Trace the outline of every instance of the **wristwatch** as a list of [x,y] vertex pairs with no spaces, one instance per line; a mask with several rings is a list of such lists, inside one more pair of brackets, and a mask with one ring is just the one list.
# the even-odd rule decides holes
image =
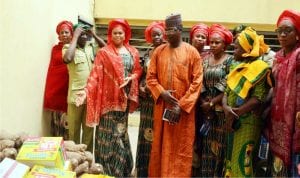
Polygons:
[[211,101],[209,104],[210,107],[213,107],[214,105],[215,104]]

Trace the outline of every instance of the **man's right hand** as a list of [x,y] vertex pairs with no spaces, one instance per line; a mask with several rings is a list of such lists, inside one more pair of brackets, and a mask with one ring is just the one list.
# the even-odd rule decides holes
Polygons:
[[76,95],[77,96],[75,100],[75,104],[77,107],[81,106],[84,102],[86,98],[86,94],[85,90],[81,90],[77,92]]
[[167,90],[163,91],[160,95],[163,100],[172,106],[177,106],[179,101],[173,96],[170,94],[173,92],[175,92],[175,90]]
[[74,35],[73,36],[77,38],[79,38],[79,37],[84,30],[84,29],[79,26],[79,27],[76,28],[74,32]]

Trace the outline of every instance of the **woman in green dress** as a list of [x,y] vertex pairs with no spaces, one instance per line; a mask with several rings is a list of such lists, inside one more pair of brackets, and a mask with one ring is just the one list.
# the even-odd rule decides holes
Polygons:
[[262,121],[260,117],[259,108],[264,100],[271,86],[271,82],[270,75],[271,71],[266,62],[258,59],[269,47],[264,43],[263,36],[259,36],[251,27],[247,27],[237,38],[235,42],[234,59],[240,62],[229,74],[227,80],[227,87],[224,94],[223,101],[223,106],[226,118],[225,128],[228,132],[227,138],[226,167],[225,177],[253,177],[253,157],[257,149],[261,131]]
[[137,177],[148,177],[148,167],[152,141],[153,137],[152,133],[153,123],[153,109],[154,101],[151,95],[146,86],[146,82],[145,82],[147,70],[148,65],[150,61],[151,55],[155,49],[157,47],[163,43],[165,38],[165,27],[164,22],[159,22],[155,21],[150,24],[145,30],[145,36],[146,42],[151,43],[153,48],[147,51],[143,58],[144,58],[143,73],[140,83],[139,91],[140,99],[140,120],[138,140],[136,158],[136,171]]

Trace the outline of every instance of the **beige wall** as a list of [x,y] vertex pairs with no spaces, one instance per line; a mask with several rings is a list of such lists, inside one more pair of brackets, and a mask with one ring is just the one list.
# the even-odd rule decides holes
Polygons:
[[76,22],[78,13],[92,19],[92,1],[88,0],[1,0],[0,5],[0,16],[1,20],[0,31],[1,44],[0,48],[0,121],[1,125],[0,130],[7,130],[14,133],[23,131],[31,135],[47,135],[49,130],[49,126],[47,122],[49,122],[48,113],[43,113],[42,105],[46,74],[49,62],[51,46],[58,42],[55,30],[57,24],[62,20],[67,19]]
[[223,23],[230,28],[240,23],[251,24],[258,30],[274,30],[274,25],[280,13],[285,9],[294,9],[300,11],[300,4],[299,0],[105,0],[95,0],[96,7],[95,8],[95,18],[97,18],[97,23],[107,23],[107,19],[112,18],[128,18],[131,25],[146,25],[152,20],[163,20],[168,15],[173,12],[180,12],[187,27],[198,21],[205,22],[209,24],[217,22]]

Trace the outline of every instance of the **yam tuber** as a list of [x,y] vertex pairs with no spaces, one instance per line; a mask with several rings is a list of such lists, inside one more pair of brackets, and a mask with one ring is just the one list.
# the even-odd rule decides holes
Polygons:
[[4,150],[6,148],[13,148],[15,146],[15,142],[11,140],[5,139],[4,140],[0,140],[0,151]]
[[77,163],[80,164],[84,161],[84,158],[80,153],[76,152],[66,151],[66,154],[67,160],[75,159],[79,162]]
[[11,158],[12,159],[16,159],[17,154],[17,150],[14,148],[5,148],[2,152],[4,155],[4,157]]
[[0,163],[5,157],[3,152],[2,152],[0,152]]
[[22,145],[25,140],[25,137],[21,136],[18,136],[15,140],[15,148],[18,148],[16,149],[21,148]]
[[64,141],[64,146],[66,151],[71,151],[75,152],[80,151],[85,151],[87,149],[87,145],[85,144],[75,144],[74,141],[68,140],[69,141]]
[[74,158],[73,158],[71,159],[70,159],[72,170],[74,170],[79,164],[78,160]]
[[89,165],[91,165],[94,159],[94,158],[93,154],[89,151],[85,151],[84,153],[85,161],[88,161],[89,163]]
[[73,140],[66,140],[65,142],[64,140],[64,145],[65,149],[72,147],[76,144],[75,143]]
[[104,170],[102,165],[98,163],[93,163],[90,168],[89,171],[90,174],[104,174]]
[[75,171],[77,176],[78,176],[84,173],[87,173],[89,170],[89,163],[86,161],[76,167],[74,171],[74,173]]

